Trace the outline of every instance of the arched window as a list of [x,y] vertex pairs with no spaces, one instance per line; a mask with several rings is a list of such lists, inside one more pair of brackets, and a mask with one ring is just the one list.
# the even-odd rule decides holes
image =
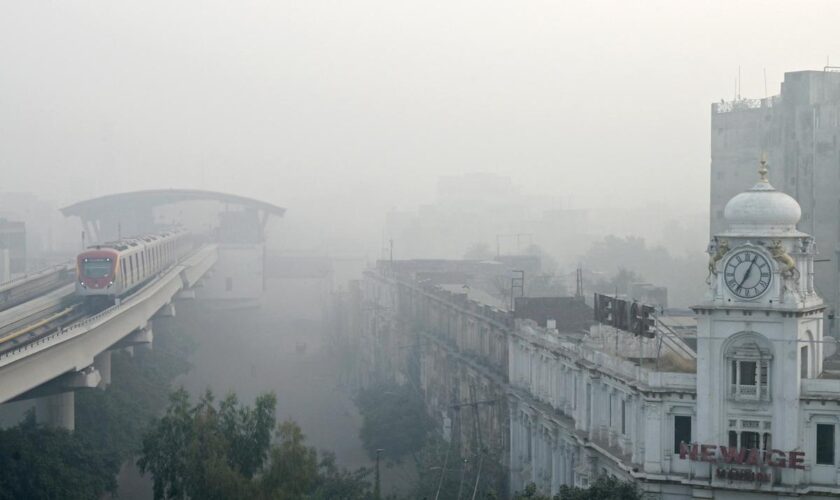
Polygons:
[[800,343],[800,378],[805,379],[813,377],[813,367],[814,363],[812,361],[815,352],[814,348],[813,335],[810,330],[805,332],[804,338]]
[[772,353],[767,341],[758,334],[746,333],[738,337],[731,343],[726,352],[726,359],[729,384],[729,398],[741,400],[770,401],[770,380]]

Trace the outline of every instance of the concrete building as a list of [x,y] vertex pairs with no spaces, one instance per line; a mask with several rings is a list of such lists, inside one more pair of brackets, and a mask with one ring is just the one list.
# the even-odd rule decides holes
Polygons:
[[26,273],[27,257],[26,234],[26,227],[24,222],[8,220],[0,217],[0,260],[0,275],[7,280],[15,275]]
[[453,413],[446,401],[492,401],[476,419],[483,436],[501,445],[492,456],[507,463],[508,492],[520,491],[533,482],[542,493],[556,493],[562,484],[585,487],[604,474],[636,482],[649,498],[676,499],[712,498],[716,499],[819,498],[840,496],[840,372],[835,357],[826,357],[823,302],[815,286],[819,278],[814,237],[797,229],[802,210],[796,200],[771,186],[763,164],[757,184],[732,198],[724,208],[726,227],[713,236],[710,246],[710,272],[705,295],[693,309],[697,316],[695,350],[660,325],[654,338],[637,337],[603,325],[593,325],[585,335],[564,320],[570,311],[547,318],[544,311],[563,306],[564,301],[552,301],[533,318],[483,305],[419,277],[417,261],[403,268],[386,263],[367,273],[361,290],[358,333],[365,376],[417,381],[445,436],[463,443],[462,456],[480,456],[481,452],[470,448],[469,425],[453,423],[470,415]]
[[786,72],[779,95],[757,100],[744,99],[713,104],[711,108],[711,198],[710,203],[711,235],[725,230],[724,205],[753,178],[755,161],[764,151],[774,172],[773,181],[776,188],[795,197],[803,208],[800,228],[814,236],[818,244],[816,287],[826,302],[828,309],[829,331],[836,336],[840,326],[833,319],[840,307],[840,208],[837,195],[840,190],[840,71],[820,71]]

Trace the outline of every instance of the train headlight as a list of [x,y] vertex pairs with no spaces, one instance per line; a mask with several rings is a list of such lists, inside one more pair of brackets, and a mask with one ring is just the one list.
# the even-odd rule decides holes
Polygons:
[[80,281],[80,286],[84,288],[87,288],[87,285],[82,281]]
[[108,283],[108,287],[111,287],[114,283],[115,282],[111,281]]

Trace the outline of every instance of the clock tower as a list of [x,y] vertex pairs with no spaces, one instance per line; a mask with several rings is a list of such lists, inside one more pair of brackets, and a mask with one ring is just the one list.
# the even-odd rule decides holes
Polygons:
[[[759,450],[760,457],[751,467],[773,479],[762,488],[781,484],[792,485],[801,481],[801,470],[789,467],[774,467],[773,450],[780,454],[804,449],[800,421],[800,388],[802,379],[816,377],[821,371],[824,303],[815,290],[813,278],[815,247],[813,237],[795,228],[801,216],[800,206],[792,197],[775,189],[769,182],[766,161],[761,161],[758,181],[753,187],[737,195],[727,203],[723,213],[729,229],[713,237],[709,247],[708,289],[703,303],[694,307],[698,315],[696,431],[691,440],[742,450]],[[696,464],[695,474],[701,477],[715,476],[713,467]],[[727,481],[716,476],[710,480],[714,483]]]

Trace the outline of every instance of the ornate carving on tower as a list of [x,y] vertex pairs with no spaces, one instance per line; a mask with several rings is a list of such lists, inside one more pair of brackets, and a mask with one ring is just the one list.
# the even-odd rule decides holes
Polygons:
[[708,270],[708,274],[706,282],[707,284],[711,284],[712,278],[718,276],[717,264],[729,251],[729,245],[727,240],[722,238],[714,237],[711,241],[707,250],[710,255]]
[[794,260],[787,252],[783,246],[781,240],[774,240],[772,245],[770,248],[771,254],[775,260],[783,266],[781,273],[782,277],[798,281],[799,277],[799,273]]

